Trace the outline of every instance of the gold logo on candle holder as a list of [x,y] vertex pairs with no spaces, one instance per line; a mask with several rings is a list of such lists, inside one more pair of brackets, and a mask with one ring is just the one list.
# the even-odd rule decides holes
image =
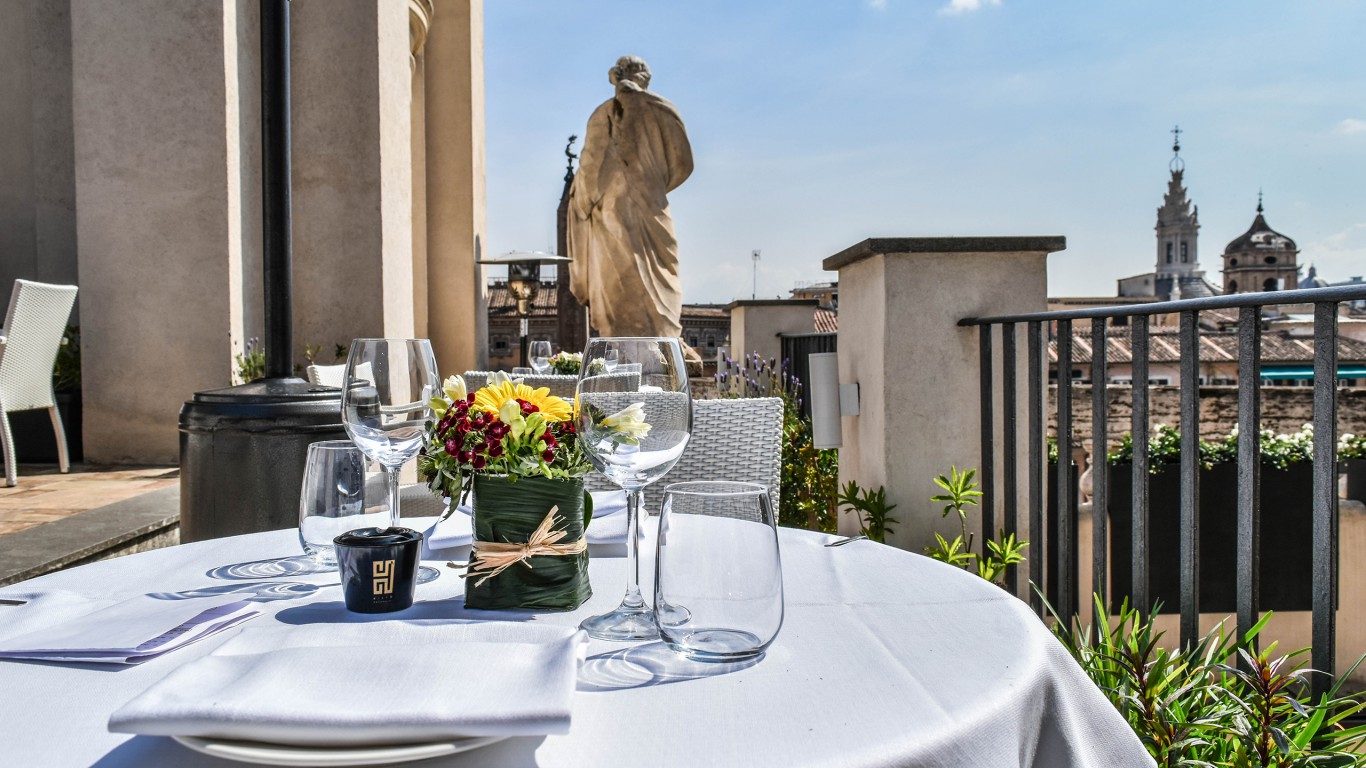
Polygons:
[[373,579],[373,595],[385,595],[393,593],[394,579],[394,570],[395,560],[391,559],[380,561],[374,561],[372,565]]

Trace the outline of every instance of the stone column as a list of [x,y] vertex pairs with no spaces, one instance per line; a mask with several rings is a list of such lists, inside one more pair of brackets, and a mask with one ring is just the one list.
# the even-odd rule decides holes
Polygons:
[[133,0],[117,3],[78,0],[71,5],[72,97],[82,322],[85,453],[89,462],[177,462],[177,415],[181,404],[196,391],[225,385],[229,381],[233,340],[242,338],[242,242],[240,210],[243,174],[240,158],[238,3],[187,3],[176,0]]
[[348,344],[355,337],[410,337],[414,333],[411,149],[411,80],[409,12],[406,3],[294,0],[292,7],[294,326],[297,360],[302,361],[302,346],[311,343],[323,345],[326,360],[334,343]]
[[737,300],[726,306],[730,313],[731,339],[730,354],[733,359],[738,360],[751,353],[757,353],[765,359],[774,359],[781,363],[781,347],[780,334],[814,333],[814,315],[819,302],[815,299],[766,299],[762,300]]
[[[841,384],[859,384],[860,415],[842,418],[843,444],[840,454],[840,482],[853,480],[865,488],[885,487],[897,521],[887,543],[917,552],[932,542],[936,530],[950,537],[958,531],[957,521],[942,519],[942,505],[928,501],[938,490],[932,479],[955,465],[960,468],[980,467],[979,330],[956,325],[961,318],[1046,310],[1046,254],[1065,248],[1064,237],[902,238],[866,240],[823,261],[824,270],[840,272],[839,371]],[[1017,346],[1019,503],[1022,538],[1027,521],[1027,413],[1024,397],[1028,357],[1022,328]],[[839,520],[842,534],[859,529],[851,513]],[[995,343],[998,404],[1000,388],[999,340]],[[1000,404],[993,409],[999,421]]]
[[427,198],[426,203],[427,232],[428,330],[442,375],[486,367],[488,354],[487,291],[483,270],[474,260],[484,257],[486,238],[485,149],[482,0],[434,0],[432,21],[424,52]]
[[0,195],[0,301],[7,302],[12,282],[17,278],[64,284],[77,283],[74,160],[72,124],[72,84],[70,0],[13,0],[0,5],[0,105]]

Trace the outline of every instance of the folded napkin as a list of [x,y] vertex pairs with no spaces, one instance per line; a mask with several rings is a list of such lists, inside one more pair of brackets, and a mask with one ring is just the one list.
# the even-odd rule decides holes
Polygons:
[[461,737],[540,735],[568,732],[578,667],[585,649],[583,633],[574,628],[523,622],[381,622],[248,628],[209,654],[179,668],[115,712],[108,723],[110,732],[214,737],[308,746],[346,746],[395,744]]
[[[592,492],[594,507],[593,516],[585,536],[588,544],[601,544],[624,543],[627,535],[625,513],[626,501],[625,491]],[[469,505],[459,505],[454,513],[436,523],[426,532],[425,537],[429,549],[436,550],[469,545],[472,540],[472,511]]]
[[0,659],[30,659],[90,663],[139,664],[218,633],[257,616],[261,612],[238,596],[194,599],[160,599],[147,595],[121,600],[89,597],[69,592],[6,594],[7,599],[26,599],[28,604],[3,608],[4,636],[0,638]]

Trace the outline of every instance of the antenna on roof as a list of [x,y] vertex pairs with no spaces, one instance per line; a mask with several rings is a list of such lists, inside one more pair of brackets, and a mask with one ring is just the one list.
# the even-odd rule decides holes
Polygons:
[[752,299],[757,299],[757,270],[761,255],[761,251],[758,249],[752,250],[753,274]]

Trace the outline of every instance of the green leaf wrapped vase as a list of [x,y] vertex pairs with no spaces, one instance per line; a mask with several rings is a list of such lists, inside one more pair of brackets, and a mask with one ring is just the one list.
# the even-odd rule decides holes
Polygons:
[[473,536],[470,565],[466,574],[465,601],[466,608],[495,610],[571,611],[586,601],[592,594],[588,573],[589,556],[584,543],[584,488],[582,478],[562,479],[474,475]]
[[470,562],[466,572],[466,607],[489,610],[569,611],[579,606],[591,595],[584,530],[587,523],[583,478],[592,468],[582,451],[576,431],[572,402],[495,373],[488,385],[470,394],[459,376],[447,378],[441,394],[432,398],[431,408],[440,418],[427,424],[419,468],[434,493],[454,499],[466,499],[473,490],[473,538]]

